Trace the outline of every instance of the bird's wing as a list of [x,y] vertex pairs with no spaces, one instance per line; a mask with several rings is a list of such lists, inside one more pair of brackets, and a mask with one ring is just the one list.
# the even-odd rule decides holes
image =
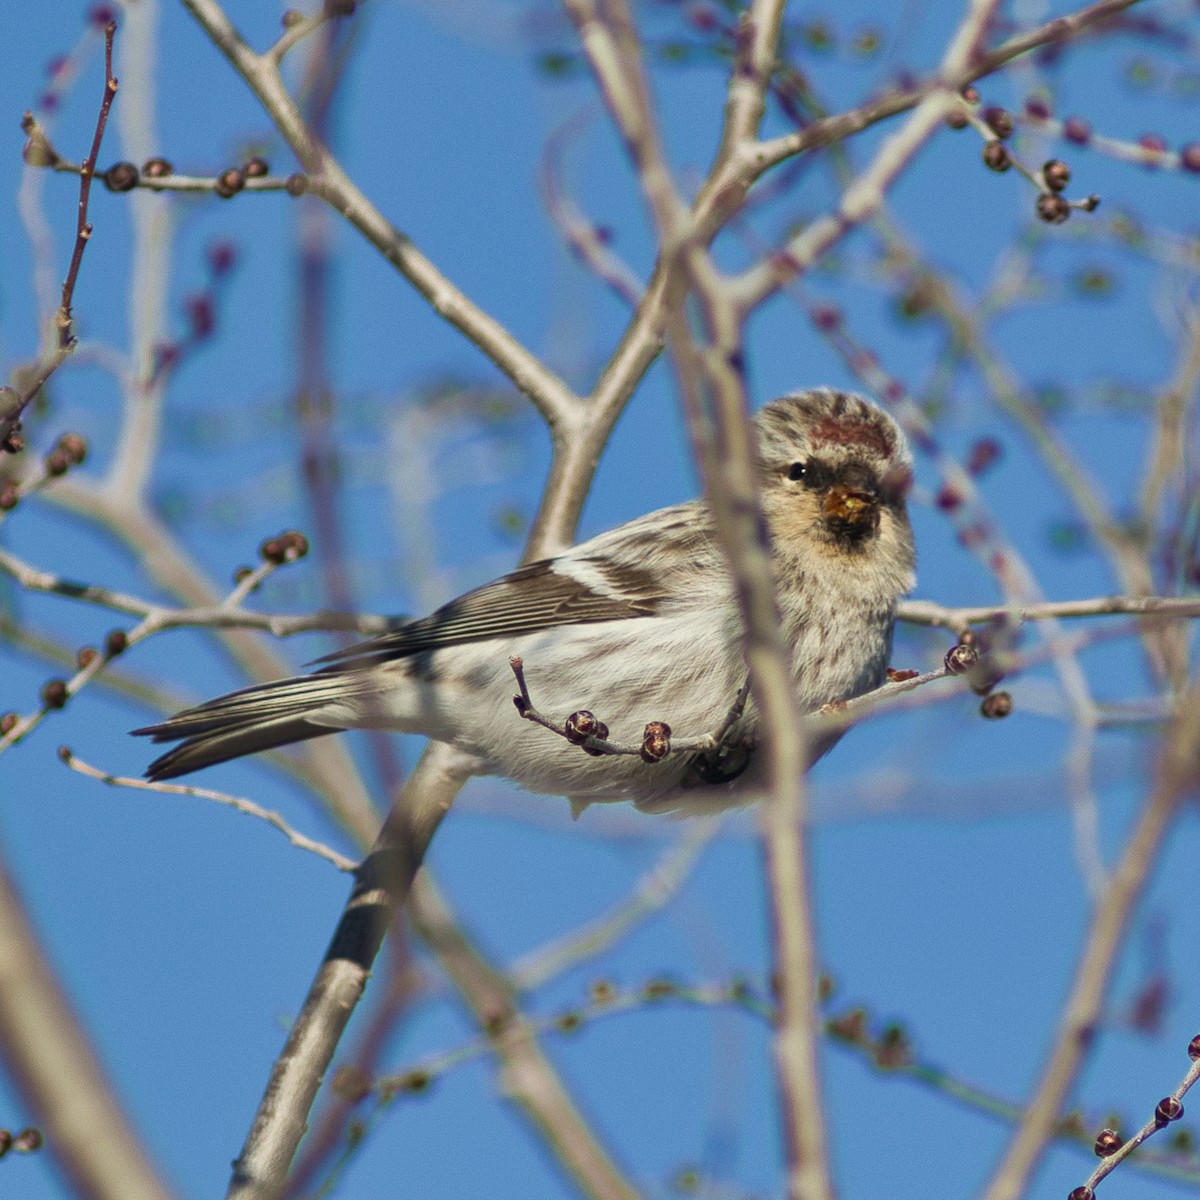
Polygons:
[[693,501],[645,515],[577,546],[558,557],[531,563],[453,600],[431,614],[378,637],[317,660],[330,672],[349,670],[467,642],[509,638],[569,624],[586,624],[653,616],[664,608],[692,603],[689,582],[696,572],[724,571],[723,562],[711,534],[711,521],[703,504]]
[[399,629],[319,659],[330,672],[351,669],[467,642],[529,634],[564,624],[582,624],[652,616],[669,593],[653,572],[634,565],[574,556],[569,559],[534,562],[453,600],[429,616],[409,623]]

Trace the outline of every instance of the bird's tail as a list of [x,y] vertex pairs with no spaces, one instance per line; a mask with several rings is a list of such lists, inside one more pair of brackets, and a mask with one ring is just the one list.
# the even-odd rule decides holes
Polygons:
[[154,781],[172,778],[248,754],[338,731],[346,727],[337,717],[348,714],[343,704],[349,690],[347,673],[314,675],[288,678],[231,693],[182,712],[161,723],[131,731],[136,735],[147,736],[157,743],[177,741],[181,743],[151,763],[144,775]]

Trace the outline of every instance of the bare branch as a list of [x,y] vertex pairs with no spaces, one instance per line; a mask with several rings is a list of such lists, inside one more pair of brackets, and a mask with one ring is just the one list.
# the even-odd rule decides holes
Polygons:
[[316,141],[282,82],[276,56],[256,54],[242,39],[216,0],[184,0],[185,6],[250,87],[309,174],[312,194],[320,196],[362,233],[429,302],[436,312],[478,346],[535,405],[552,428],[578,426],[582,415],[582,403],[561,380],[493,318],[476,305],[370,203],[328,151]]
[[247,799],[193,785],[180,785],[115,775],[101,770],[85,762],[65,746],[60,748],[59,755],[63,762],[73,770],[109,785],[174,795],[187,795],[214,801],[269,824],[285,835],[292,845],[326,860],[343,872],[354,872],[359,864],[335,851],[331,848],[300,833],[290,826],[279,813],[264,808]]

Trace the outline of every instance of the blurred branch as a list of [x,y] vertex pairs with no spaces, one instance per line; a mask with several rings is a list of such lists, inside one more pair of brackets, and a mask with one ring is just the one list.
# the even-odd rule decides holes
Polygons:
[[594,1200],[637,1200],[638,1194],[600,1142],[555,1073],[538,1044],[536,1026],[519,1009],[512,983],[478,954],[471,942],[464,936],[428,879],[420,875],[413,884],[414,904],[410,911],[415,927],[458,988],[502,1064],[501,1091],[524,1110],[578,1188]]
[[901,89],[846,112],[812,122],[802,130],[764,142],[757,148],[756,157],[762,171],[800,153],[843,140],[874,124],[917,106],[932,92],[942,88],[956,91],[991,74],[1030,51],[1076,39],[1090,32],[1097,32],[1116,16],[1142,0],[1102,0],[1013,37],[991,51],[980,50],[968,61],[960,62],[953,75],[941,70],[934,78],[919,86]]
[[939,627],[961,632],[974,624],[984,624],[999,620],[1020,622],[1112,615],[1141,615],[1180,619],[1200,617],[1200,597],[1131,596],[1116,595],[1075,600],[1052,601],[1023,605],[982,606],[951,608],[926,600],[901,601],[897,614],[899,620],[922,626]]
[[628,896],[608,912],[527,954],[509,966],[506,973],[513,988],[521,993],[531,991],[609,948],[627,933],[671,901],[688,878],[699,857],[720,830],[721,818],[717,816],[692,820],[679,844],[674,846],[636,883]]
[[[584,1003],[530,1019],[537,1032],[571,1039],[585,1034],[592,1024],[656,1009],[726,1009],[744,1013],[769,1026],[777,1019],[769,983],[753,983],[741,977],[722,983],[691,983],[659,977],[635,987],[617,988],[602,979],[593,984]],[[947,1098],[978,1114],[1009,1125],[1017,1125],[1024,1114],[1021,1106],[922,1059],[908,1032],[898,1024],[876,1026],[867,1010],[855,1007],[824,1017],[822,1032],[829,1047],[850,1054],[883,1077],[908,1082]],[[363,1120],[364,1139],[395,1099],[418,1098],[449,1073],[492,1052],[488,1038],[480,1037],[420,1059],[373,1081],[374,1109]],[[1200,1184],[1200,1169],[1193,1153],[1166,1150],[1136,1153],[1128,1165],[1151,1176],[1194,1186]],[[1055,1130],[1055,1143],[1070,1146],[1092,1158],[1095,1139],[1083,1115],[1074,1113]],[[357,1141],[343,1152],[343,1166],[363,1143]],[[1200,1068],[1195,1066],[1184,1079],[1185,1085]]]
[[15,884],[0,861],[0,1050],[8,1075],[44,1130],[48,1147],[78,1196],[96,1200],[167,1200],[171,1194],[143,1150],[81,1024],[63,992],[29,922]]
[[1060,1020],[1057,1039],[1014,1138],[984,1192],[984,1200],[1019,1200],[1051,1139],[1101,1019],[1109,981],[1129,923],[1183,799],[1197,787],[1200,764],[1200,685],[1194,683],[1188,695],[1182,698],[1178,715],[1163,744],[1156,781],[1092,918],[1091,925]]
[[[804,778],[808,749],[790,677],[788,648],[783,643],[772,568],[757,488],[756,460],[748,421],[742,364],[741,326],[749,309],[739,309],[708,255],[702,235],[675,188],[659,141],[633,24],[623,3],[611,3],[605,11],[612,28],[589,0],[570,0],[568,7],[611,115],[627,146],[656,226],[666,287],[667,331],[704,485],[720,544],[727,558],[743,624],[745,657],[760,715],[768,798],[762,807],[763,837],[775,938],[775,960],[780,979],[780,1013],[775,1042],[777,1075],[782,1101],[790,1197],[815,1200],[832,1195],[816,1047],[816,968],[803,836]],[[718,161],[734,155],[757,130],[779,36],[782,6],[755,2],[744,20],[748,36],[735,63],[725,132]],[[704,341],[694,338],[686,313],[688,292],[693,293],[702,313]],[[743,104],[749,115],[738,119]]]

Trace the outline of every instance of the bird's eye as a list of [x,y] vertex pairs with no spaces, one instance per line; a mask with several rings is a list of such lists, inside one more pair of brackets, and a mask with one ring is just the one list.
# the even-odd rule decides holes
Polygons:
[[788,472],[788,478],[792,481],[801,481],[807,476],[809,468],[807,463],[803,462],[795,462],[790,465]]

